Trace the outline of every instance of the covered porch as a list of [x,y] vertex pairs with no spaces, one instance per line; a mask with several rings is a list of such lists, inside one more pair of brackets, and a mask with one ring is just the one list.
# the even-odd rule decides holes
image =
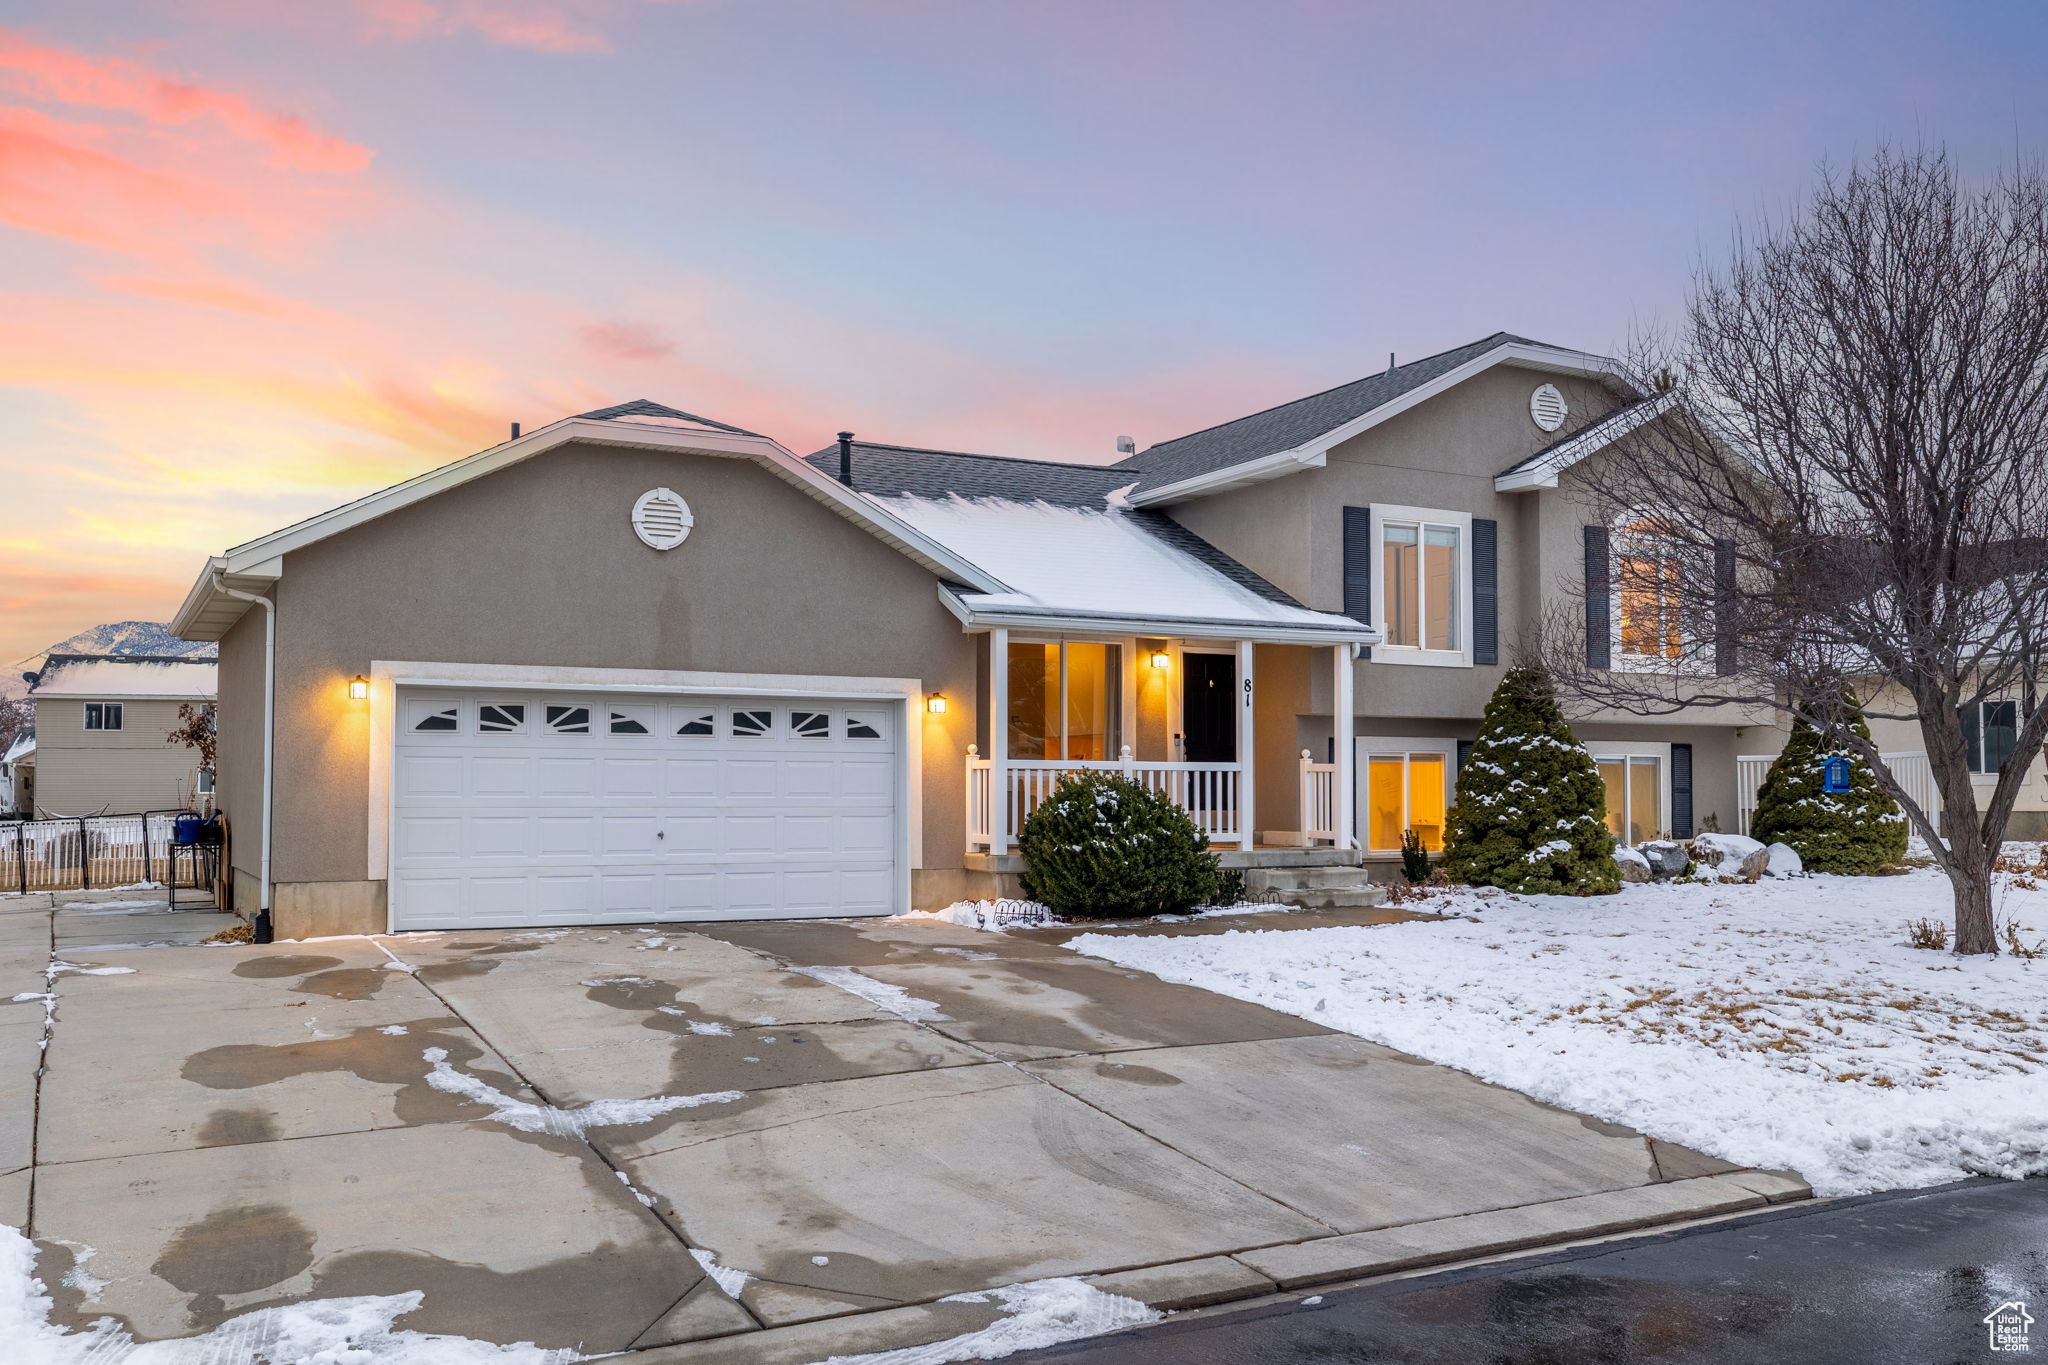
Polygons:
[[[1305,653],[1330,674],[1342,716],[1350,715],[1355,645],[1329,639],[1275,641],[1190,633],[1129,635],[994,626],[981,634],[977,737],[965,759],[965,836],[970,865],[1009,871],[1023,824],[1070,774],[1114,772],[1176,802],[1233,866],[1294,866],[1304,852],[1325,855],[1302,865],[1354,860],[1350,744],[1337,744],[1334,763],[1310,765],[1295,749],[1291,720],[1307,700],[1290,695],[1302,680],[1298,669],[1274,680],[1276,705],[1262,707],[1257,647],[1262,643],[1313,644]],[[1262,709],[1273,733],[1259,732]]]

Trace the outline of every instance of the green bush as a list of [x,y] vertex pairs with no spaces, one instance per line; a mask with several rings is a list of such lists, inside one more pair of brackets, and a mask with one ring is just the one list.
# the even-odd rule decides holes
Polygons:
[[1023,893],[1064,917],[1124,918],[1184,912],[1216,900],[1220,888],[1219,859],[1208,850],[1208,840],[1175,802],[1117,774],[1091,772],[1068,777],[1024,822],[1019,841],[1026,865]]
[[1605,823],[1605,790],[1593,761],[1567,725],[1547,677],[1537,670],[1520,666],[1508,671],[1485,709],[1478,737],[1458,778],[1442,866],[1451,880],[1530,894],[1607,894],[1619,891],[1619,872],[1613,857],[1614,840]]
[[1419,884],[1428,881],[1432,870],[1427,848],[1424,844],[1419,831],[1411,827],[1404,832],[1401,853],[1401,864],[1404,877],[1410,883]]
[[[1825,793],[1823,765],[1838,752],[1827,747],[1818,732],[1802,718],[1796,718],[1786,745],[1759,786],[1750,835],[1767,844],[1781,841],[1796,850],[1806,871],[1867,876],[1905,857],[1910,827],[1896,803],[1879,787],[1866,761],[1843,752],[1850,760],[1850,792]],[[1852,703],[1849,724],[1864,741],[1870,738],[1867,721]]]

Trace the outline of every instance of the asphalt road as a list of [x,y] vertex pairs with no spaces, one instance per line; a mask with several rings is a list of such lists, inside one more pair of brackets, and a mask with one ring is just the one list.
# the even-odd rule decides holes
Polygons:
[[[1329,1365],[1333,1362],[1395,1362],[1406,1365],[1611,1365],[1768,1362],[1772,1365],[1932,1365],[2048,1359],[2048,1181],[1980,1180],[1929,1190],[1789,1208],[1706,1227],[1329,1293],[1318,1303],[1288,1303],[1198,1320],[1169,1321],[1149,1328],[1008,1359],[1066,1365]],[[2010,1300],[2024,1301],[2035,1318],[2030,1354],[1990,1351],[1983,1316]]]

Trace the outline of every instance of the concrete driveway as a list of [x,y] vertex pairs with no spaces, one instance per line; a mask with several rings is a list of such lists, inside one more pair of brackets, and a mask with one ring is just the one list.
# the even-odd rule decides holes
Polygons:
[[[1075,955],[1056,943],[920,921],[795,922],[423,935],[234,947],[126,946],[87,920],[114,912],[0,903],[0,1220],[30,1228],[63,1321],[113,1316],[142,1339],[194,1335],[254,1309],[302,1299],[424,1291],[402,1327],[678,1362],[797,1362],[954,1336],[992,1321],[996,1307],[935,1301],[966,1291],[1071,1274],[1167,1308],[1217,1302],[1519,1246],[1729,1211],[1806,1193],[1795,1180],[1731,1167],[1294,1018]],[[185,924],[143,912],[126,921],[130,941],[161,942]],[[1308,915],[1260,917],[1276,926],[1318,924]]]

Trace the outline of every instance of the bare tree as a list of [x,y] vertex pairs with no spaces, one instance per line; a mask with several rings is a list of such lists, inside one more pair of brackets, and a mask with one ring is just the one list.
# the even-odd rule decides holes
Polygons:
[[[1827,172],[1800,212],[1737,236],[1727,261],[1699,269],[1676,337],[1637,359],[1656,378],[1638,424],[1592,465],[1588,487],[1612,539],[1588,533],[1589,585],[1571,649],[1553,625],[1540,652],[1563,690],[1586,703],[1647,715],[1718,703],[1805,717],[1838,749],[1861,757],[1901,807],[1953,884],[1957,952],[1996,954],[1992,873],[2017,796],[2048,735],[2048,707],[2036,704],[2048,659],[2048,186],[2038,170],[2016,169],[1980,186],[1966,186],[1944,151],[1884,152],[1840,175]],[[1871,743],[1843,722],[1853,701],[1872,718],[1917,722],[1940,803],[1921,802]],[[1990,798],[1980,811],[1972,771],[1991,766],[2009,738]],[[1612,567],[1606,578],[1591,572],[1597,538]],[[1983,732],[1981,702],[2015,704],[1989,713],[1995,738]]]
[[24,696],[0,695],[0,753],[4,753],[20,730],[32,723],[33,713],[32,703]]

